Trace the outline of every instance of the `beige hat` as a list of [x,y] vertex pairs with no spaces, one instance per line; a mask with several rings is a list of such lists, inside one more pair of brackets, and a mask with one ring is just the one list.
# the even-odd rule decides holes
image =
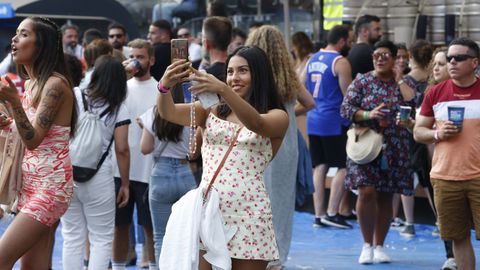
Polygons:
[[366,164],[374,160],[380,153],[382,149],[383,139],[382,135],[367,127],[355,127],[348,130],[347,135],[348,136],[346,148],[347,156],[354,162],[361,165]]

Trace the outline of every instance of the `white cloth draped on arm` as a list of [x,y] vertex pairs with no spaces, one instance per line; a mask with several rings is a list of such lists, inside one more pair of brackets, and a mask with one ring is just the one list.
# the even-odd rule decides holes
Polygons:
[[202,187],[190,191],[172,206],[172,213],[168,221],[161,251],[160,257],[159,268],[163,270],[194,270],[198,269],[199,259],[199,240],[201,239],[207,253],[203,256],[212,266],[214,270],[231,270],[231,259],[227,244],[236,232],[236,227],[225,228],[223,220],[219,208],[219,197],[217,192],[213,188],[210,192],[209,198],[203,208]]

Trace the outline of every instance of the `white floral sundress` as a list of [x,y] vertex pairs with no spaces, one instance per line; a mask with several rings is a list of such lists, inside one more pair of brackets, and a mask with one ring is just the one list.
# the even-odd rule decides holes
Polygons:
[[[259,135],[243,127],[236,143],[219,174],[213,186],[218,192],[220,199],[220,208],[225,224],[239,228],[233,238],[229,241],[228,246],[232,258],[250,260],[262,260],[271,261],[279,258],[273,227],[270,200],[264,184],[263,174],[272,157],[272,147],[270,139]],[[203,166],[202,187],[208,186],[209,182],[228,148],[240,125],[223,120],[210,113],[207,119],[202,148]]]

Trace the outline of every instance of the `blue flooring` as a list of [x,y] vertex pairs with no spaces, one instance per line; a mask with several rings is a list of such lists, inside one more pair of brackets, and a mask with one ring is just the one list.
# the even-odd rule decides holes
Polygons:
[[[416,236],[412,238],[407,238],[400,236],[398,231],[390,230],[385,243],[386,252],[392,257],[393,263],[389,264],[359,265],[357,261],[362,245],[362,239],[357,222],[352,222],[354,228],[350,230],[343,230],[325,227],[317,228],[312,227],[313,215],[306,213],[296,212],[294,218],[293,238],[289,256],[285,270],[297,270],[312,269],[316,270],[331,269],[339,270],[346,269],[353,269],[357,270],[367,269],[371,270],[398,269],[418,270],[423,269],[440,269],[445,259],[445,252],[443,242],[437,237],[431,235],[434,226],[426,225],[416,225]],[[61,255],[62,241],[60,230],[57,230],[53,264],[53,270],[62,269]],[[476,268],[480,270],[480,241],[474,240],[472,230],[472,240],[477,258]],[[6,226],[0,225],[0,235],[4,232]],[[141,258],[141,247],[137,245],[137,253]],[[128,270],[141,269],[140,267],[129,267]],[[19,269],[17,265],[14,269]]]

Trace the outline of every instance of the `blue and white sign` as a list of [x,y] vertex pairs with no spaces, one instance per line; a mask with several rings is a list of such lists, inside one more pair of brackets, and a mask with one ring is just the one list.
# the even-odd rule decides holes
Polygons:
[[14,18],[15,16],[15,12],[11,5],[12,4],[6,3],[0,3],[0,19]]

